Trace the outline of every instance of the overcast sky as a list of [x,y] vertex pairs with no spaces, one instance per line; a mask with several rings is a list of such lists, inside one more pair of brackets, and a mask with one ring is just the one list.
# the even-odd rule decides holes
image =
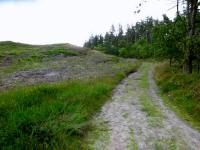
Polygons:
[[167,10],[174,6],[173,0],[148,0],[142,7],[142,12],[136,15],[134,12],[137,6],[140,2],[145,0],[0,0],[0,41],[11,40],[11,41],[28,43],[33,44],[65,43],[75,44],[80,46],[88,39],[91,34],[103,34],[110,29],[110,27],[113,23],[116,27],[120,22],[125,28],[127,24],[134,24],[142,19],[144,19],[148,16],[152,16],[157,19],[161,19],[163,13],[167,14],[171,19],[175,15],[176,9]]

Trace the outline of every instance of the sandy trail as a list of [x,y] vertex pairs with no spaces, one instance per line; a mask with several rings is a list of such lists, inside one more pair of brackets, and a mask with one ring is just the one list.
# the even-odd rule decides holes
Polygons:
[[[113,95],[112,100],[105,104],[96,120],[96,124],[100,122],[107,126],[108,130],[99,129],[99,135],[97,139],[91,143],[91,149],[124,150],[128,149],[151,150],[155,150],[159,149],[164,150],[176,149],[185,150],[200,150],[200,133],[192,128],[180,119],[170,110],[163,104],[162,99],[157,93],[158,89],[152,77],[152,72],[153,68],[151,63],[143,63],[139,71],[130,75],[119,84],[116,88]],[[110,138],[102,138],[103,135],[106,135]],[[97,125],[97,131],[100,126]]]

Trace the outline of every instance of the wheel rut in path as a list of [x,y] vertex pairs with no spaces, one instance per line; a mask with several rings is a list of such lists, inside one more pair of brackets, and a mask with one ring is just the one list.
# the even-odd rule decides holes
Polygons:
[[183,150],[200,150],[200,133],[188,125],[176,116],[175,113],[170,110],[163,104],[162,99],[158,94],[158,89],[154,81],[152,76],[153,64],[151,63],[145,62],[138,71],[138,72],[131,74],[119,84],[116,88],[113,93],[112,99],[103,106],[101,111],[99,115],[93,120],[96,126],[96,130],[95,134],[99,135],[94,137],[93,132],[89,138],[90,143],[89,145],[91,149],[108,150],[124,150],[128,149],[151,150],[155,150],[159,149],[164,150],[174,150],[178,149]]

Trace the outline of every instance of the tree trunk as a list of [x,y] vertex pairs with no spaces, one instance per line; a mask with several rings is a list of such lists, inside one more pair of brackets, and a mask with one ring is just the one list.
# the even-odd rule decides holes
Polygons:
[[[195,36],[195,27],[196,17],[198,9],[198,0],[187,0],[187,15],[188,19],[187,17],[188,21],[188,36],[191,41],[192,38],[194,34]],[[186,58],[187,64],[187,71],[188,73],[192,73],[192,69],[193,55],[193,50],[191,45],[189,45],[188,48],[186,56],[188,57]]]
[[177,0],[177,16],[181,15],[179,13],[179,0]]

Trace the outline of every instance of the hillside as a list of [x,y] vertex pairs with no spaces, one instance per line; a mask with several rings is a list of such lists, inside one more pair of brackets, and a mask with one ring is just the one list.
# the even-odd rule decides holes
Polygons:
[[135,59],[125,59],[101,53],[94,50],[90,50],[77,47],[67,44],[45,45],[44,46],[32,45],[10,42],[0,42],[0,101],[0,149],[83,149],[87,149],[87,145],[85,144],[84,140],[88,132],[92,128],[91,121],[94,115],[100,110],[103,105],[110,97],[115,86],[128,74],[135,71],[139,65]]
[[40,45],[30,45],[18,43],[10,42],[1,42],[0,45],[0,89],[5,88],[22,85],[27,85],[44,82],[52,82],[65,80],[78,79],[84,79],[92,77],[100,77],[106,75],[113,75],[119,71],[127,65],[126,63],[130,63],[134,61],[131,59],[127,60],[108,55],[103,54],[99,52],[86,49],[78,47],[68,44]]

